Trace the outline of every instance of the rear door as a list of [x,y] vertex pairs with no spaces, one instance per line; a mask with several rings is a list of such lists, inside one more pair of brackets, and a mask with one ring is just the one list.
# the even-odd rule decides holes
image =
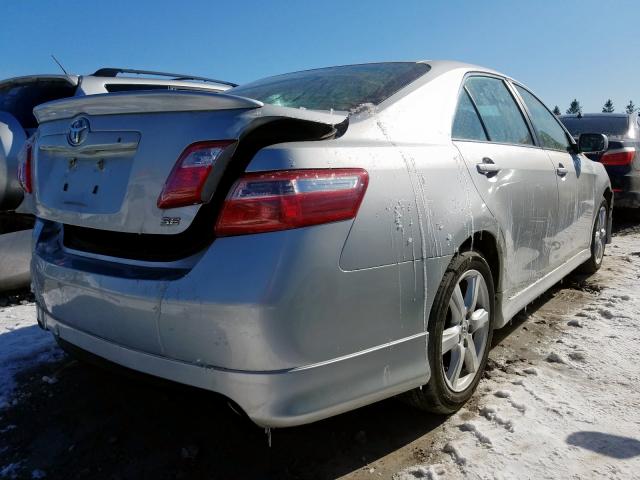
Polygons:
[[514,293],[526,287],[549,271],[551,267],[549,259],[550,246],[558,204],[557,188],[554,168],[546,153],[535,145],[533,136],[523,114],[503,79],[497,77],[474,75],[467,78],[461,91],[452,133],[453,140],[469,168],[475,185],[487,206],[497,220],[503,233],[505,245],[505,275],[502,286],[507,295]]
[[514,86],[521,98],[532,122],[539,144],[546,152],[554,167],[558,189],[559,206],[552,253],[552,261],[556,264],[561,264],[582,250],[589,247],[591,227],[594,211],[595,174],[589,168],[583,168],[583,158],[570,150],[571,145],[567,133],[553,113],[548,110],[544,104],[525,88],[519,85]]

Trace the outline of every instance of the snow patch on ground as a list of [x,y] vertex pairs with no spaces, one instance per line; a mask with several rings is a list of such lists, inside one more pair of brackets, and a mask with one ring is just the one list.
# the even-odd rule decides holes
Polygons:
[[[624,260],[640,249],[636,235],[614,237],[614,242],[608,249],[603,268],[590,279],[603,287],[592,294],[593,299],[560,319],[561,339],[530,346],[539,356],[539,360],[514,371],[496,369],[483,381],[470,404],[448,419],[442,431],[441,447],[444,454],[437,465],[416,465],[397,474],[395,480],[419,478],[442,478],[438,471],[447,472],[446,478],[486,479],[540,478],[640,479],[640,316],[640,263]],[[559,321],[551,318],[541,318],[547,323]]]
[[62,358],[62,352],[57,346],[50,333],[43,331],[37,325],[35,304],[24,304],[0,308],[0,410],[16,400],[11,398],[15,385],[15,375],[21,371],[43,362],[52,361]]
[[440,464],[436,464],[434,465],[409,467],[393,475],[392,480],[413,480],[417,479],[430,480],[449,480],[462,478],[458,472],[448,466]]

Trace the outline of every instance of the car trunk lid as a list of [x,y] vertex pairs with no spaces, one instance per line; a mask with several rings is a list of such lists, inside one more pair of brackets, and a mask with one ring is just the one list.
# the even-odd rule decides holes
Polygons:
[[[340,115],[265,105],[258,101],[231,95],[194,92],[134,92],[91,96],[47,103],[37,108],[35,112],[41,124],[35,153],[35,213],[40,217],[61,223],[94,229],[139,234],[175,234],[183,232],[191,225],[200,209],[200,204],[167,209],[158,208],[158,197],[180,155],[189,145],[204,141],[230,141],[229,153],[215,161],[211,176],[216,182],[231,161],[238,144],[253,129],[269,121],[284,118],[321,125],[325,134],[346,118]],[[206,191],[212,197],[217,185],[208,184]],[[277,142],[287,140],[281,135]]]

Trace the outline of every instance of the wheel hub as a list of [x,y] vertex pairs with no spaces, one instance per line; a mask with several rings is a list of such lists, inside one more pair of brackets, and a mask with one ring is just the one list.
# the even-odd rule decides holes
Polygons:
[[461,329],[461,337],[463,337],[468,333],[469,327],[469,323],[467,319],[466,319],[462,322]]

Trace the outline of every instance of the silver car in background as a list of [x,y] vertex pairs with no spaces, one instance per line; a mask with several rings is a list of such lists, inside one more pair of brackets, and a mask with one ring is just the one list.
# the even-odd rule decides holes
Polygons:
[[68,350],[83,351],[129,368],[224,394],[261,427],[283,427],[311,422],[404,392],[410,403],[441,414],[456,411],[473,393],[486,363],[493,330],[504,326],[517,312],[578,266],[592,272],[600,267],[608,238],[612,191],[604,168],[579,152],[603,150],[606,137],[589,134],[576,143],[553,115],[524,85],[489,69],[449,61],[380,63],[326,68],[271,77],[218,94],[191,92],[131,92],[55,101],[35,108],[41,126],[31,156],[21,169],[32,193],[26,196],[38,216],[32,269],[39,321]]

